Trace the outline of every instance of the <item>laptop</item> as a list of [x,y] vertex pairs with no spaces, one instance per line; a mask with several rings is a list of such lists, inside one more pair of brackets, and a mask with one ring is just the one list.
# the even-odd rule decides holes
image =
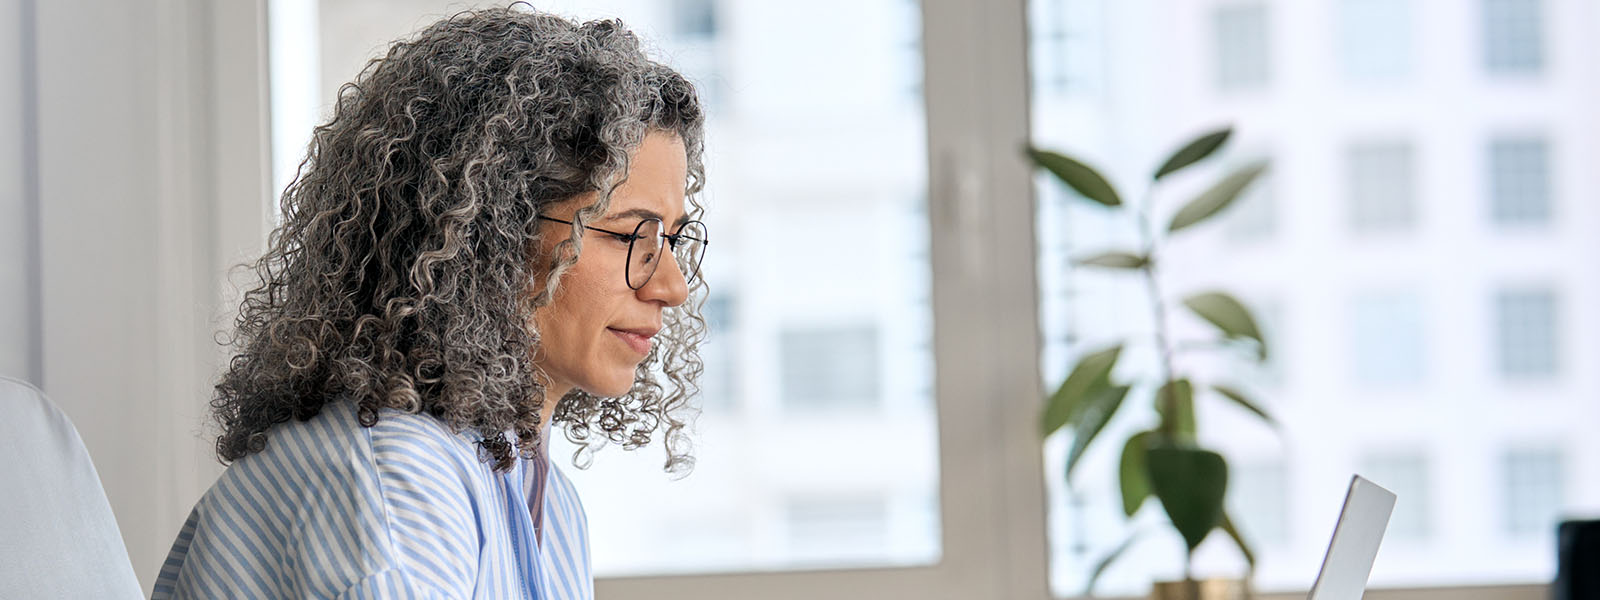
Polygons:
[[1307,600],[1359,600],[1362,596],[1396,500],[1395,494],[1358,475],[1353,477],[1319,574]]

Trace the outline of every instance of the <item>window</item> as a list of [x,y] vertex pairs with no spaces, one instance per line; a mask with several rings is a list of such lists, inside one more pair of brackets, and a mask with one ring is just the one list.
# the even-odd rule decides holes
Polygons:
[[727,80],[724,72],[717,0],[671,0],[669,16],[671,35],[663,39],[650,41],[661,45],[671,64],[695,83],[704,103],[713,109],[720,108],[725,96]]
[[[661,471],[659,442],[633,453],[606,447],[585,471],[565,464],[575,447],[559,438],[550,453],[581,491],[590,522],[593,558],[603,595],[627,597],[610,578],[674,575],[652,583],[650,597],[673,597],[670,588],[704,596],[707,584],[737,587],[745,580],[708,573],[875,567],[904,569],[889,576],[904,583],[937,579],[944,518],[970,518],[942,513],[940,442],[935,379],[932,247],[928,194],[928,124],[922,107],[921,4],[908,0],[881,0],[851,6],[847,14],[802,4],[624,0],[612,3],[560,2],[537,7],[581,20],[618,17],[641,37],[644,50],[694,79],[707,101],[705,219],[714,238],[701,273],[712,293],[702,311],[708,322],[700,421],[694,424],[695,472],[679,481]],[[276,72],[274,91],[312,80],[317,104],[307,111],[297,104],[274,114],[316,114],[371,55],[415,28],[468,7],[456,1],[418,0],[398,6],[383,0],[273,0],[300,3],[299,35],[292,49],[311,49],[303,65]],[[808,574],[819,597],[839,597],[837,580]],[[300,136],[310,132],[315,120],[293,126]],[[751,597],[747,589],[712,596]],[[830,32],[829,43],[818,44],[818,32]],[[1025,81],[1014,91],[1020,107]],[[285,146],[303,152],[303,140]],[[922,583],[920,590],[950,591]]]
[[1227,233],[1231,240],[1243,243],[1256,242],[1270,239],[1279,225],[1279,207],[1275,187],[1275,178],[1269,171],[1244,191],[1229,209],[1226,223]]
[[901,91],[900,98],[914,104],[921,104],[923,95],[923,64],[922,31],[918,24],[919,0],[895,0],[897,12],[890,20],[894,25],[893,33],[889,38],[894,45],[889,51],[899,56],[898,63],[894,68],[892,80],[898,82],[895,87]]
[[1562,509],[1565,480],[1562,453],[1554,450],[1523,450],[1510,450],[1503,455],[1502,475],[1504,506],[1503,522],[1506,535],[1513,538],[1552,538]]
[[1233,466],[1230,476],[1228,497],[1230,510],[1240,520],[1239,527],[1248,540],[1261,544],[1264,548],[1281,547],[1287,545],[1291,538],[1288,473],[1285,464],[1282,460],[1267,459],[1244,462]]
[[1232,361],[1232,381],[1259,388],[1268,395],[1257,397],[1270,409],[1274,402],[1288,399],[1279,397],[1287,383],[1285,365],[1294,363],[1294,346],[1285,327],[1291,322],[1285,314],[1285,302],[1280,298],[1272,295],[1241,299],[1252,311],[1270,352],[1265,361]]
[[[1238,162],[1270,157],[1269,175],[1215,221],[1161,241],[1158,271],[1180,342],[1214,333],[1177,302],[1192,292],[1221,289],[1250,306],[1272,350],[1265,370],[1204,349],[1175,359],[1199,380],[1236,382],[1278,418],[1281,440],[1214,396],[1196,398],[1200,435],[1227,457],[1234,473],[1234,510],[1272,514],[1271,507],[1246,507],[1246,495],[1268,500],[1273,462],[1282,463],[1290,526],[1287,545],[1258,540],[1257,589],[1302,595],[1320,563],[1349,475],[1367,470],[1404,499],[1371,579],[1372,588],[1537,584],[1554,572],[1553,555],[1531,537],[1511,545],[1503,532],[1500,440],[1533,437],[1563,449],[1566,470],[1597,460],[1585,426],[1600,384],[1572,374],[1588,360],[1576,332],[1600,319],[1600,308],[1567,291],[1597,289],[1600,277],[1575,250],[1600,237],[1600,227],[1563,211],[1565,199],[1600,197],[1600,187],[1559,172],[1567,151],[1557,132],[1585,130],[1600,99],[1582,71],[1554,68],[1561,52],[1595,54],[1600,24],[1563,14],[1579,2],[1540,2],[1540,19],[1552,23],[1534,86],[1523,77],[1470,76],[1485,71],[1481,35],[1484,1],[1369,0],[1290,1],[1209,0],[1153,11],[1109,2],[1094,22],[1104,29],[1102,103],[1044,89],[1053,63],[1034,56],[1033,141],[1088,162],[1117,185],[1125,207],[1110,210],[1070,196],[1051,176],[1039,174],[1036,215],[1043,388],[1058,386],[1075,356],[1151,330],[1153,315],[1140,276],[1073,268],[1067,259],[1101,251],[1142,249],[1136,208],[1150,206],[1153,229]],[[1143,597],[1151,580],[1182,576],[1182,557],[1159,509],[1124,524],[1117,482],[1118,448],[1093,450],[1077,465],[1081,479],[1068,491],[1059,470],[1071,440],[1051,439],[1044,450],[1050,505],[1051,586],[1058,595],[1078,595],[1088,570],[1132,528],[1151,531],[1102,577],[1098,591],[1105,596]],[[1233,125],[1233,138],[1208,161],[1150,186],[1149,175],[1181,142],[1222,125]],[[1110,440],[1151,423],[1147,394],[1130,400],[1100,435]],[[1198,576],[1232,576],[1242,568],[1224,542],[1210,541],[1195,566]],[[1496,298],[1500,291],[1553,291],[1553,302],[1525,302],[1517,318],[1501,317]],[[1124,352],[1119,375],[1134,380],[1158,369],[1154,350],[1145,345]],[[1514,225],[1495,216],[1496,177],[1512,170],[1523,174],[1503,177],[1508,216],[1542,204],[1545,215]],[[1600,510],[1600,493],[1568,484],[1563,508],[1580,515]],[[1272,200],[1270,229],[1253,220],[1253,193]],[[1272,538],[1274,527],[1234,514],[1247,535]],[[1483,525],[1469,533],[1451,526],[1458,514]],[[1502,374],[1502,356],[1521,370],[1548,373],[1512,376]],[[1492,146],[1503,139],[1508,166],[1495,167]],[[1045,40],[1034,39],[1034,54],[1049,50]],[[1048,25],[1036,25],[1033,36],[1050,35]],[[1460,426],[1437,426],[1441,413]]]
[[709,411],[728,411],[736,408],[739,395],[735,382],[742,366],[735,360],[738,355],[737,346],[738,331],[735,324],[733,301],[729,295],[713,293],[706,301],[702,312],[708,331],[707,338],[701,349],[704,370],[702,376],[702,406]]
[[1543,69],[1545,61],[1543,14],[1543,0],[1481,0],[1484,60],[1486,69],[1492,74],[1537,74]]
[[803,410],[864,408],[875,406],[878,395],[878,374],[883,366],[878,358],[877,331],[869,325],[820,329],[791,329],[782,335],[779,346],[782,357],[782,395],[784,406],[794,410]]
[[1552,216],[1548,143],[1542,137],[1502,137],[1492,140],[1489,150],[1490,201],[1492,219],[1497,225],[1510,226],[1544,225],[1548,223]]
[[1345,77],[1352,81],[1393,81],[1409,77],[1412,70],[1412,9],[1410,0],[1341,0],[1338,5],[1339,17],[1339,53]]
[[675,40],[709,40],[716,37],[718,30],[716,6],[716,0],[674,0],[672,9],[673,33]]
[[1415,384],[1422,381],[1426,373],[1424,310],[1418,298],[1411,293],[1366,293],[1355,297],[1351,303],[1351,352],[1352,374],[1355,380],[1365,384],[1380,385]]
[[1057,95],[1061,94],[1092,93],[1098,90],[1103,64],[1103,29],[1100,25],[1104,8],[1103,0],[1043,0],[1029,3],[1032,53],[1038,63],[1034,66],[1032,84],[1036,93]]
[[1362,142],[1350,146],[1346,152],[1349,212],[1349,223],[1352,230],[1360,233],[1404,231],[1416,227],[1418,207],[1414,150],[1409,142]]
[[1430,490],[1429,465],[1426,457],[1421,452],[1401,451],[1370,454],[1361,461],[1358,473],[1394,493],[1397,497],[1385,539],[1403,543],[1416,543],[1426,541],[1434,530],[1429,517],[1434,514]]
[[1558,372],[1557,303],[1555,293],[1546,289],[1514,289],[1500,291],[1494,298],[1497,365],[1501,375],[1510,379],[1547,378]]
[[1217,8],[1214,17],[1214,36],[1217,56],[1216,70],[1218,87],[1226,91],[1259,88],[1267,85],[1270,75],[1269,52],[1269,28],[1267,8],[1263,3],[1227,4]]

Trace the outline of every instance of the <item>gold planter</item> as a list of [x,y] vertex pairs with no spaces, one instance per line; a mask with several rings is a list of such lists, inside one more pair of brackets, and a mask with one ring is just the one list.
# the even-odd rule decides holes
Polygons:
[[1251,596],[1248,583],[1241,579],[1206,579],[1163,582],[1153,584],[1149,600],[1248,600]]

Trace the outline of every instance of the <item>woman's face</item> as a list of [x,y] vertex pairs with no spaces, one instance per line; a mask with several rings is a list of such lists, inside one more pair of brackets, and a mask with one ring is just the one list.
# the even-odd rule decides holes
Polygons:
[[[664,309],[682,304],[689,294],[684,276],[670,251],[660,254],[661,260],[653,276],[636,291],[627,285],[628,242],[598,231],[586,230],[581,254],[575,265],[566,272],[551,303],[536,310],[533,319],[542,340],[533,362],[550,378],[547,389],[547,409],[574,387],[598,396],[617,397],[626,394],[634,384],[635,367],[644,359],[653,342],[651,338],[662,326]],[[687,161],[684,143],[674,134],[652,130],[632,156],[627,180],[613,192],[608,213],[587,225],[620,233],[631,233],[642,219],[661,218],[665,233],[675,233],[686,216],[684,207]],[[594,194],[587,194],[553,208],[549,216],[569,221],[576,209],[594,202]],[[544,256],[566,237],[567,225],[545,221]]]

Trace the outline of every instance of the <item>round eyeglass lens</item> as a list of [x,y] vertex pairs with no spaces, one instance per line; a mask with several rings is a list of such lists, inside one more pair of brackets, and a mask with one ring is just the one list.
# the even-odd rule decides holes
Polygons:
[[676,241],[673,248],[674,256],[678,266],[683,272],[686,282],[692,282],[697,278],[699,269],[707,244],[707,233],[705,225],[698,221],[688,221],[677,232]]
[[640,222],[636,227],[633,240],[630,244],[627,272],[627,283],[631,289],[641,289],[654,273],[660,261],[658,256],[664,241],[659,220],[649,219]]

